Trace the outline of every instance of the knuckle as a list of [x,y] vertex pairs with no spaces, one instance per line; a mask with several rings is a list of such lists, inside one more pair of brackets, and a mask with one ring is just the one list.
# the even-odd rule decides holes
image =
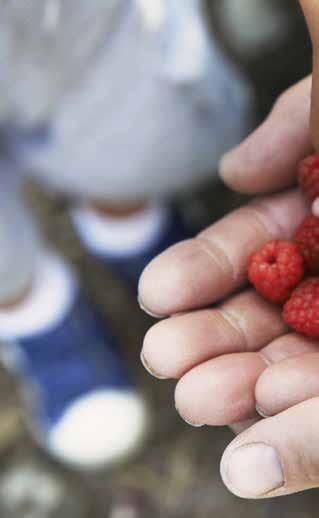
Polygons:
[[284,230],[276,218],[274,218],[272,212],[268,206],[267,201],[259,200],[251,203],[248,209],[250,212],[250,219],[253,225],[255,225],[259,234],[259,235],[263,235],[266,239],[274,239],[285,234]]
[[230,338],[233,343],[237,343],[239,350],[246,350],[248,346],[247,337],[245,331],[245,325],[243,321],[243,317],[239,316],[237,312],[231,310],[231,308],[225,305],[217,310],[217,314],[219,314],[223,322],[227,327],[227,334]]
[[233,263],[231,259],[227,254],[223,247],[217,244],[212,237],[209,238],[203,233],[198,235],[195,239],[202,252],[206,254],[217,266],[222,274],[229,276],[234,280],[235,278],[235,269]]

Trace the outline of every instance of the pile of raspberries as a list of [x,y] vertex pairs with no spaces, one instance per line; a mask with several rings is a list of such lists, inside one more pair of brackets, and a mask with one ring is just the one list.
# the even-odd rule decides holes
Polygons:
[[[252,255],[249,262],[249,279],[261,295],[270,302],[283,305],[283,317],[285,322],[296,331],[310,337],[319,339],[319,218],[310,213],[296,231],[291,241],[274,240],[267,243],[259,250]],[[298,179],[300,188],[309,201],[313,202],[319,195],[319,154],[308,157],[299,164]]]

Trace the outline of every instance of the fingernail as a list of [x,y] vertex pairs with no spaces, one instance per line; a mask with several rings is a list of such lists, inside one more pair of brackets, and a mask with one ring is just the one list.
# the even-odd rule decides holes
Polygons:
[[167,379],[167,378],[158,374],[151,368],[144,355],[143,351],[142,349],[140,356],[141,362],[146,371],[152,376],[160,380],[164,380]]
[[200,428],[204,426],[206,425],[202,424],[195,423],[191,421],[187,418],[184,417],[176,406],[175,407],[177,412],[183,421],[190,426],[196,428]]
[[192,427],[197,428],[201,428],[206,425],[198,424],[194,423],[181,416],[181,417],[186,424]]
[[262,497],[278,489],[284,485],[284,475],[280,460],[276,451],[273,447],[263,443],[256,443],[239,447],[231,453],[223,460],[221,469],[224,480],[230,490],[239,496],[249,498]]
[[259,405],[256,405],[256,411],[261,417],[265,419],[271,417],[271,416],[264,411]]
[[165,315],[159,315],[152,312],[147,308],[145,306],[140,297],[139,295],[137,300],[139,305],[139,306],[141,309],[143,311],[148,315],[152,317],[157,319],[161,319],[165,318]]

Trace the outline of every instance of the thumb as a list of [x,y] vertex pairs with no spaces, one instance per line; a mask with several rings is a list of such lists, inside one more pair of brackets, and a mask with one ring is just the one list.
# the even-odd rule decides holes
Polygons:
[[300,404],[274,417],[259,422],[244,432],[232,442],[225,452],[221,464],[221,474],[226,485],[235,495],[247,498],[267,498],[290,494],[319,486],[319,448],[318,444],[319,428],[319,397]]
[[299,0],[303,9],[311,37],[313,49],[313,75],[312,98],[311,123],[311,129],[313,145],[318,152],[319,150],[319,4],[318,0]]

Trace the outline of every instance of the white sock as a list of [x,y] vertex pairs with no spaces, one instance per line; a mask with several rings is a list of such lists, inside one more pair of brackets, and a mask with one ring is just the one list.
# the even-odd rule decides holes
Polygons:
[[153,205],[148,207],[143,211],[125,218],[117,218],[106,215],[100,215],[95,211],[85,207],[72,209],[72,218],[78,233],[85,246],[95,255],[105,257],[121,257],[129,256],[141,253],[151,247],[167,224],[169,217],[169,209],[163,205]]
[[38,333],[52,329],[60,322],[70,309],[74,300],[77,287],[76,279],[70,268],[56,255],[49,253],[44,253],[39,258],[31,290],[21,302],[10,308],[0,308],[0,340],[16,340],[37,334]]

